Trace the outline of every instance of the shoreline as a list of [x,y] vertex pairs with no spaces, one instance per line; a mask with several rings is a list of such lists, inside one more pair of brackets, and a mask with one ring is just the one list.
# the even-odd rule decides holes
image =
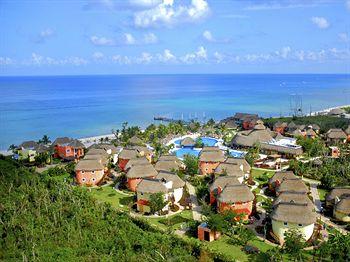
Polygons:
[[[109,141],[110,140],[116,137],[115,136],[114,134],[106,134],[102,135],[95,135],[95,136],[76,138],[81,142],[87,147],[91,146],[92,144],[100,142],[101,137],[102,138],[104,139],[108,137]],[[314,116],[321,115],[325,113],[328,113],[330,110],[339,108],[350,107],[349,103],[348,105],[344,105],[336,106],[312,112],[310,113],[312,114],[306,114],[306,116]],[[7,150],[0,150],[0,154],[5,155],[12,155],[12,152]],[[281,116],[284,117],[293,117],[291,116]],[[279,118],[280,116],[276,117],[272,117],[275,118]]]

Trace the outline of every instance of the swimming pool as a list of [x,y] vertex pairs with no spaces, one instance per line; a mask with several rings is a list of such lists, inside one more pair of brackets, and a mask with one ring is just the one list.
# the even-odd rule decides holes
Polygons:
[[[200,137],[205,146],[215,146],[215,145],[218,141],[217,139],[209,137]],[[177,147],[180,147],[181,141],[184,139],[178,139],[173,142]]]
[[204,145],[207,146],[215,146],[215,145],[218,141],[217,139],[209,137],[201,137],[201,139]]
[[200,150],[189,148],[181,148],[177,150],[176,149],[175,153],[178,158],[184,158],[185,155],[192,155],[198,157],[200,152]]
[[234,150],[229,150],[231,156],[235,158],[240,158],[244,157],[245,153],[245,152]]

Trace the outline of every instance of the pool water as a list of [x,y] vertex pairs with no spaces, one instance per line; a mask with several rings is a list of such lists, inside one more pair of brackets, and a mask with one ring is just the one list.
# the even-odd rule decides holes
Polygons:
[[[217,139],[209,137],[200,137],[202,141],[205,146],[215,146],[215,145],[218,141]],[[178,139],[174,141],[174,144],[179,147],[181,143],[182,139]]]
[[217,139],[208,137],[201,137],[201,139],[204,145],[207,146],[215,146],[215,145],[218,141]]
[[190,155],[198,157],[200,152],[200,150],[196,150],[191,148],[181,148],[177,150],[176,149],[175,153],[178,158],[184,158],[185,155]]
[[244,157],[245,153],[241,151],[231,150],[230,151],[230,155],[235,158],[240,158]]

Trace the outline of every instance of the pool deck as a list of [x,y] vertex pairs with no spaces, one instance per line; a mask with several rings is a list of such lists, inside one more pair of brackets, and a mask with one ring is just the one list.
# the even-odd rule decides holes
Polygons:
[[[225,152],[225,151],[229,150],[231,152],[236,152],[240,154],[244,154],[246,152],[242,151],[239,151],[231,149],[223,144],[224,143],[223,139],[219,139],[208,136],[201,136],[201,134],[199,133],[195,133],[193,134],[185,135],[177,137],[172,138],[170,141],[168,141],[166,145],[168,146],[172,144],[174,144],[175,147],[168,152],[172,154],[175,153],[176,155],[176,151],[182,149],[176,142],[176,141],[181,140],[187,137],[190,137],[195,140],[196,139],[200,137],[217,140],[217,142],[214,146],[218,147],[220,149]],[[203,149],[199,148],[193,148],[193,150],[197,151],[201,151]],[[231,155],[234,157],[237,157],[235,156]]]

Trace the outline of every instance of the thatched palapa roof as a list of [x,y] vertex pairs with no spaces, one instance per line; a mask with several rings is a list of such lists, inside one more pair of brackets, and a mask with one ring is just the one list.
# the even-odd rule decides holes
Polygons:
[[220,176],[216,178],[215,178],[214,182],[209,186],[210,191],[212,191],[220,187],[222,189],[228,185],[235,185],[240,184],[240,183],[236,177],[230,176]]
[[144,179],[137,185],[136,190],[136,192],[149,193],[167,193],[168,190],[167,189],[163,183],[160,180],[156,179]]
[[291,180],[285,180],[277,187],[276,192],[280,193],[289,192],[294,193],[307,194],[309,191],[308,187],[305,184],[301,179],[295,179]]
[[219,201],[223,203],[227,203],[246,202],[253,201],[254,199],[254,195],[250,190],[248,186],[244,184],[235,185],[227,185],[220,194],[218,198]]
[[156,169],[150,164],[146,165],[136,165],[131,167],[127,173],[126,176],[131,179],[136,178],[137,178],[156,177],[158,173]]
[[308,208],[307,204],[287,203],[281,203],[277,205],[277,207],[272,211],[271,215],[271,219],[276,221],[287,222],[296,224],[300,224],[307,225],[312,224],[316,222],[316,213],[314,212],[309,208]]
[[79,170],[88,171],[103,170],[104,168],[103,164],[98,161],[99,160],[94,159],[88,160],[84,159],[80,161],[79,161],[75,167],[75,171],[81,171]]
[[164,171],[160,171],[156,177],[156,179],[160,180],[161,181],[170,182],[171,180],[172,184],[172,187],[173,189],[182,188],[185,186],[185,182],[177,175],[171,172]]

